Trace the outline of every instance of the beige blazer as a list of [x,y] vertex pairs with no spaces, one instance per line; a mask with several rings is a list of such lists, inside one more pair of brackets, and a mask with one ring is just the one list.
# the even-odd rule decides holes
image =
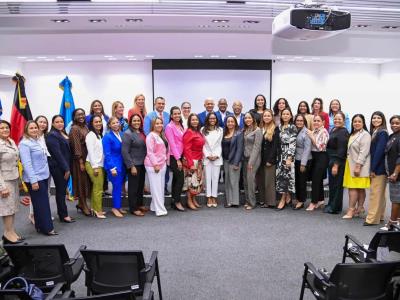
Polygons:
[[9,139],[11,145],[4,140],[0,139],[0,190],[3,190],[5,187],[5,181],[18,179],[19,175],[18,168],[19,152],[17,147],[13,140]]
[[348,147],[347,158],[349,162],[351,176],[354,177],[354,170],[357,163],[361,165],[361,171],[359,177],[370,177],[370,153],[371,137],[369,133],[364,130],[359,131],[361,132],[356,133],[356,136],[350,138],[348,143]]

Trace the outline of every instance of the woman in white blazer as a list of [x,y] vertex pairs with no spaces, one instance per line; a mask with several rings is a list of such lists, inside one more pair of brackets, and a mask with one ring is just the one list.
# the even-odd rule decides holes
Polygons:
[[205,170],[206,178],[206,187],[207,207],[217,207],[218,185],[219,180],[220,168],[223,163],[222,156],[222,148],[221,144],[223,135],[223,130],[218,125],[218,120],[216,115],[213,111],[207,115],[205,121],[205,125],[201,131],[205,138],[205,143],[203,147],[204,161]]

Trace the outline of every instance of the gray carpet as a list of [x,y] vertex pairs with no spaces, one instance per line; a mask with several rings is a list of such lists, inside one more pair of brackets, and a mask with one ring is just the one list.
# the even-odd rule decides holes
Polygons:
[[[23,206],[17,216],[17,230],[26,237],[28,243],[64,243],[71,255],[83,244],[95,249],[135,249],[143,250],[147,260],[153,250],[158,250],[163,294],[166,299],[298,299],[302,276],[304,262],[311,261],[316,267],[326,267],[328,271],[341,260],[345,233],[350,233],[367,243],[379,227],[362,227],[363,219],[342,220],[341,216],[324,214],[319,210],[314,212],[294,211],[288,208],[280,212],[264,208],[258,208],[248,212],[240,208],[203,208],[197,212],[188,211],[183,213],[170,210],[168,216],[157,218],[151,213],[141,218],[130,215],[120,220],[108,214],[108,218],[104,220],[84,216],[76,211],[73,203],[68,203],[71,215],[77,218],[77,222],[73,224],[60,223],[57,218],[54,222],[60,236],[50,237],[37,234],[27,219],[28,209]],[[85,295],[84,273],[73,286],[78,295]],[[310,293],[306,291],[306,299],[312,299]],[[55,202],[52,197],[51,204],[55,210]],[[343,202],[347,205],[347,196]],[[156,291],[156,283],[152,287]]]

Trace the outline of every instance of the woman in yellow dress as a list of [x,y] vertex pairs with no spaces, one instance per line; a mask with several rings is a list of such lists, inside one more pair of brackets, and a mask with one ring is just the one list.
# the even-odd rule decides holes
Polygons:
[[348,148],[343,187],[348,188],[349,196],[349,207],[347,212],[343,217],[343,219],[350,219],[356,216],[360,216],[365,213],[364,204],[366,196],[366,189],[369,189],[370,185],[370,151],[371,137],[367,129],[364,116],[361,114],[357,114],[352,117],[351,134],[348,143]]

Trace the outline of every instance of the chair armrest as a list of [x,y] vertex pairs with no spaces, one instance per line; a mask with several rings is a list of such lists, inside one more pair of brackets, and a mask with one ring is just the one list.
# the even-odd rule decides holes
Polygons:
[[57,283],[54,287],[48,295],[47,293],[45,300],[50,300],[56,297],[57,294],[61,291],[64,286],[64,283],[59,282],[61,283]]
[[308,262],[307,261],[304,265],[305,267],[308,271],[309,272],[313,273],[318,280],[322,282],[321,283],[327,286],[329,286],[330,285],[328,281],[326,279],[325,275],[324,275],[318,270],[315,267],[312,263]]
[[[359,247],[362,248],[364,248],[362,243],[352,235],[350,234],[346,234],[345,237],[346,237],[346,241],[350,240],[351,241]],[[347,243],[346,244],[347,246]]]
[[154,278],[156,274],[157,264],[158,266],[158,260],[157,255],[158,257],[158,251],[153,251],[150,259],[148,263],[146,263],[145,268],[141,270],[142,275],[143,274],[145,283],[146,282],[153,282]]
[[148,265],[149,268],[153,267],[158,259],[158,251],[152,251],[152,253],[149,261],[147,265]]
[[81,257],[81,253],[80,251],[85,249],[88,247],[85,245],[81,245],[74,255],[73,257],[70,257],[70,261],[74,261]]
[[153,293],[151,289],[151,283],[145,283],[143,291],[142,300],[151,300],[153,297]]

